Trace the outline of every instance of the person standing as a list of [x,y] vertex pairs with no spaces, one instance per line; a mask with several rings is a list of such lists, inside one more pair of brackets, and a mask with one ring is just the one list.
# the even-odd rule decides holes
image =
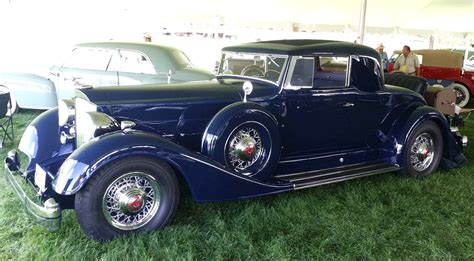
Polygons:
[[148,33],[144,33],[143,36],[144,43],[145,42],[152,42],[151,37],[152,36]]
[[377,52],[379,53],[381,57],[382,67],[383,71],[386,72],[388,71],[388,56],[386,52],[384,51],[384,47],[382,43],[379,43],[376,48]]
[[402,53],[396,60],[394,64],[394,70],[399,70],[409,75],[413,75],[420,76],[420,64],[418,59],[416,55],[412,54],[411,55],[411,50],[409,46],[405,45],[403,48]]

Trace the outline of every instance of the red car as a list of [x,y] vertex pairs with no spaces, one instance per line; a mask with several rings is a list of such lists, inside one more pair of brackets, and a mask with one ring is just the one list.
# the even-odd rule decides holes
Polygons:
[[[461,107],[464,107],[469,102],[471,97],[474,93],[474,71],[466,71],[463,69],[464,55],[459,52],[447,50],[415,50],[411,52],[416,55],[420,62],[420,72],[421,76],[427,79],[431,85],[435,84],[439,84],[445,87],[452,88],[456,91],[456,104]],[[396,60],[401,54],[401,51],[395,51],[390,59],[388,69],[389,72],[394,71],[393,67]]]

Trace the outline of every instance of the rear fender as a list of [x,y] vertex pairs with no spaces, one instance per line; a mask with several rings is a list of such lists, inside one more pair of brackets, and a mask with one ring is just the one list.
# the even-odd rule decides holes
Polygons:
[[138,131],[116,131],[102,136],[82,146],[71,154],[61,167],[58,174],[52,183],[52,187],[58,194],[71,195],[76,193],[85,186],[90,178],[98,173],[101,168],[118,160],[126,157],[139,155],[151,157],[166,162],[184,177],[196,201],[218,201],[245,198],[282,192],[292,190],[294,186],[287,184],[267,184],[238,174],[227,169],[220,164],[202,155],[189,150],[171,141],[154,134]]
[[450,130],[449,124],[444,115],[434,108],[427,106],[419,106],[410,113],[405,114],[396,121],[389,136],[391,137],[385,147],[390,147],[394,149],[391,160],[392,163],[402,165],[404,162],[404,152],[407,150],[406,146],[408,139],[416,126],[425,121],[430,120],[436,123],[440,129],[443,137],[444,146],[443,153],[443,158],[454,160],[460,154],[462,154],[461,150]]

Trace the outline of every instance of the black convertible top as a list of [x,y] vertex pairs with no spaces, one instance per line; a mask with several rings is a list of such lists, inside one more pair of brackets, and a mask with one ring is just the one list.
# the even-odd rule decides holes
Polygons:
[[371,57],[380,61],[380,56],[375,49],[362,45],[354,43],[340,41],[328,40],[298,39],[296,40],[277,40],[256,42],[226,47],[222,51],[242,52],[259,53],[264,53],[288,55],[306,55],[316,53],[343,55],[362,55]]

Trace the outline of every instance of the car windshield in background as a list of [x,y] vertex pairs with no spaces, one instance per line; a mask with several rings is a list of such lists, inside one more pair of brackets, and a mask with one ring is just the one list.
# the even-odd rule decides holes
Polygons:
[[228,52],[224,52],[222,58],[219,68],[219,75],[238,75],[267,80],[279,85],[282,78],[282,72],[287,60],[288,56],[283,55],[263,54],[237,53]]

